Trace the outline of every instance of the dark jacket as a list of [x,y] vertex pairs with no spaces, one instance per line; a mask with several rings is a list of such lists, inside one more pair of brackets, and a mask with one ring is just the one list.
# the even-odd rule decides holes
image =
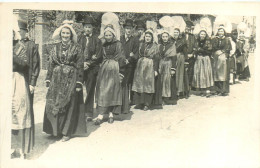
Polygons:
[[[86,35],[83,33],[79,36],[78,41],[78,42],[81,47],[83,52],[84,62],[88,62],[90,68],[99,66],[99,65],[102,61],[102,43],[100,39],[99,39],[97,35],[92,34],[89,38],[88,46],[86,46],[87,38],[86,40]],[[96,59],[93,59],[93,55],[96,55]]]
[[23,40],[22,41],[26,48],[26,53],[28,60],[29,71],[28,74],[29,81],[29,85],[36,86],[37,79],[39,75],[40,71],[40,57],[39,53],[38,48],[39,45],[32,41],[27,39]]
[[[133,36],[132,36],[127,40],[129,41],[126,41],[125,36],[126,35],[124,35],[120,37],[120,42],[121,42],[124,49],[125,54],[126,58],[129,62],[130,63],[129,66],[135,66],[133,65],[137,62],[137,58],[136,55],[138,54],[139,44],[139,39]],[[132,51],[135,56],[134,57],[130,57],[130,54]]]
[[226,37],[222,38],[216,37],[212,39],[212,51],[215,52],[218,50],[220,50],[225,53],[227,58],[229,57],[230,51],[232,48],[231,43],[229,39],[229,38]]
[[[188,54],[193,54],[193,50],[196,44],[196,39],[194,35],[192,34],[184,34],[183,37],[185,39],[186,45],[184,48],[184,51],[185,59],[188,59]],[[187,37],[188,35],[188,39]]]
[[212,50],[212,45],[210,39],[200,40],[199,38],[196,42],[195,49],[194,53],[196,57],[197,56],[199,55],[202,56],[211,56]]

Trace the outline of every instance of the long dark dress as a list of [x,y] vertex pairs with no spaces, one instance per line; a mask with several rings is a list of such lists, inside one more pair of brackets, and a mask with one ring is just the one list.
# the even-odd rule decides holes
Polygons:
[[[15,40],[13,48],[13,82],[12,113],[12,127],[11,125],[12,133],[12,143],[11,145],[12,149],[21,149],[24,154],[28,154],[32,149],[34,145],[34,117],[33,112],[31,106],[29,88],[29,67],[28,58],[26,54],[27,48],[22,44]],[[24,48],[18,53],[20,47]]]
[[224,93],[229,93],[229,58],[230,50],[232,49],[230,40],[226,37],[221,38],[217,36],[218,37],[213,38],[212,41],[212,47],[214,62],[213,69],[213,73],[216,89],[216,91],[223,94]]
[[134,75],[132,90],[134,91],[134,103],[138,105],[139,104],[145,104],[146,106],[150,106],[152,102],[153,96],[155,92],[155,71],[159,72],[158,71],[158,67],[159,53],[157,44],[153,43],[141,43],[139,49],[139,58],[136,67]]
[[76,92],[76,86],[83,82],[83,57],[81,48],[78,44],[71,42],[67,47],[63,47],[62,43],[56,43],[51,46],[50,53],[50,60],[46,80],[50,80],[50,86],[47,93],[46,99],[46,103],[43,126],[43,131],[49,134],[57,136],[62,134],[66,136],[77,135],[83,135],[86,131],[86,124],[84,110],[83,93],[82,89],[80,92]]
[[167,42],[169,43],[164,43],[159,46],[160,58],[159,69],[160,79],[162,84],[161,86],[162,90],[161,95],[165,104],[167,105],[170,104],[177,104],[177,92],[176,79],[176,75],[171,75],[171,71],[176,71],[177,62],[176,49],[175,45],[173,43]]
[[119,41],[115,41],[111,42],[105,42],[103,45],[103,61],[101,64],[100,70],[99,70],[97,78],[96,91],[96,98],[97,108],[98,112],[102,114],[107,112],[109,110],[115,114],[120,114],[121,112],[122,98],[122,90],[120,82],[120,72],[123,76],[124,74],[125,56],[124,51],[122,45]]
[[176,81],[178,92],[179,97],[181,94],[182,96],[184,95],[188,96],[189,92],[189,81],[187,72],[185,62],[185,55],[184,51],[187,46],[186,42],[184,38],[180,36],[178,39],[174,39],[176,47],[177,55],[177,60],[176,77]]

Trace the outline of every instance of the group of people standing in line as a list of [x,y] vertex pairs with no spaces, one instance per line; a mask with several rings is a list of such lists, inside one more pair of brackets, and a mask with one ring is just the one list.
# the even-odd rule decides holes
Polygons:
[[[43,131],[55,137],[61,137],[61,141],[68,141],[72,136],[83,135],[87,132],[86,121],[94,121],[95,125],[100,125],[104,120],[104,115],[108,113],[108,123],[114,123],[114,115],[130,113],[130,106],[135,105],[134,109],[140,109],[145,111],[155,109],[162,109],[164,105],[176,105],[179,99],[189,98],[190,91],[194,89],[201,92],[201,96],[209,97],[215,94],[222,96],[227,96],[229,92],[230,74],[234,74],[231,81],[235,83],[239,77],[248,80],[250,76],[249,68],[247,62],[248,53],[246,40],[242,34],[238,36],[237,30],[233,30],[231,34],[227,34],[223,25],[218,28],[216,35],[211,39],[203,27],[197,36],[191,33],[192,21],[186,21],[185,33],[176,27],[172,36],[166,29],[162,31],[160,35],[156,34],[155,30],[147,28],[145,22],[126,19],[124,27],[124,34],[118,37],[118,25],[113,23],[118,22],[114,14],[109,14],[111,22],[102,26],[100,37],[92,32],[96,23],[92,17],[86,16],[82,22],[85,31],[78,36],[70,23],[66,22],[56,29],[52,37],[56,42],[50,45],[48,50],[49,64],[46,79],[47,92],[43,126]],[[40,59],[38,51],[38,45],[31,41],[25,36],[28,31],[26,22],[18,21],[19,30],[14,29],[13,52],[13,78],[12,139],[13,157],[28,154],[34,145],[33,96],[34,88],[40,69]],[[95,102],[98,116],[93,119],[94,106]],[[86,89],[86,96],[84,102],[83,95],[83,84]],[[138,31],[138,35],[133,35],[134,28]],[[22,38],[16,38],[20,34]]]

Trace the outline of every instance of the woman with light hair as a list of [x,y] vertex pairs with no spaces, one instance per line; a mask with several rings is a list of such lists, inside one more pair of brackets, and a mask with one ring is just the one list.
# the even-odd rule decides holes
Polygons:
[[169,32],[164,30],[161,34],[162,42],[159,46],[160,61],[159,64],[159,71],[161,83],[162,93],[161,93],[163,101],[163,104],[168,105],[176,105],[177,103],[177,95],[176,78],[176,74],[175,76],[177,63],[176,49],[175,44],[170,41],[171,36]]
[[86,132],[86,127],[84,107],[82,86],[83,78],[83,56],[81,48],[77,43],[77,36],[75,31],[69,24],[64,24],[55,30],[52,39],[58,41],[50,46],[49,55],[49,65],[46,80],[46,85],[48,88],[46,99],[45,114],[44,113],[43,131],[54,136],[62,136],[62,141],[68,141],[72,135],[84,135]]
[[134,75],[132,90],[133,92],[134,90],[134,104],[136,104],[135,108],[140,109],[144,109],[142,110],[147,111],[151,106],[155,91],[155,77],[158,76],[159,57],[159,53],[158,46],[154,41],[155,37],[153,30],[149,29],[145,31],[144,42],[140,44],[139,49],[139,58],[136,67]]
[[95,121],[95,125],[100,125],[103,120],[104,114],[109,113],[108,123],[114,123],[114,114],[118,116],[121,112],[122,100],[122,92],[121,83],[124,77],[124,67],[126,63],[125,54],[121,42],[117,38],[113,25],[108,24],[104,29],[103,34],[104,41],[103,46],[103,61],[100,67],[97,78],[96,91],[95,97],[96,97],[97,110],[99,114]]

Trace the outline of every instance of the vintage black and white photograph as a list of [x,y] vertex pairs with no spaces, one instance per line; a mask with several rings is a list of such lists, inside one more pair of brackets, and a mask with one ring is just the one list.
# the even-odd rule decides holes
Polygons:
[[99,5],[99,10],[78,10],[74,6],[71,10],[46,8],[13,8],[8,20],[12,26],[12,50],[8,51],[12,57],[10,80],[10,113],[10,126],[6,127],[10,133],[8,140],[10,144],[10,150],[3,153],[10,158],[10,167],[52,167],[114,167],[197,167],[258,168],[260,164],[260,142],[259,113],[256,102],[255,92],[257,45],[257,16],[240,13],[236,9],[234,14],[221,14],[221,7],[213,13],[197,13],[175,10],[173,5],[172,12],[157,11],[155,3],[149,12],[125,11],[119,11],[111,4],[108,12]]

